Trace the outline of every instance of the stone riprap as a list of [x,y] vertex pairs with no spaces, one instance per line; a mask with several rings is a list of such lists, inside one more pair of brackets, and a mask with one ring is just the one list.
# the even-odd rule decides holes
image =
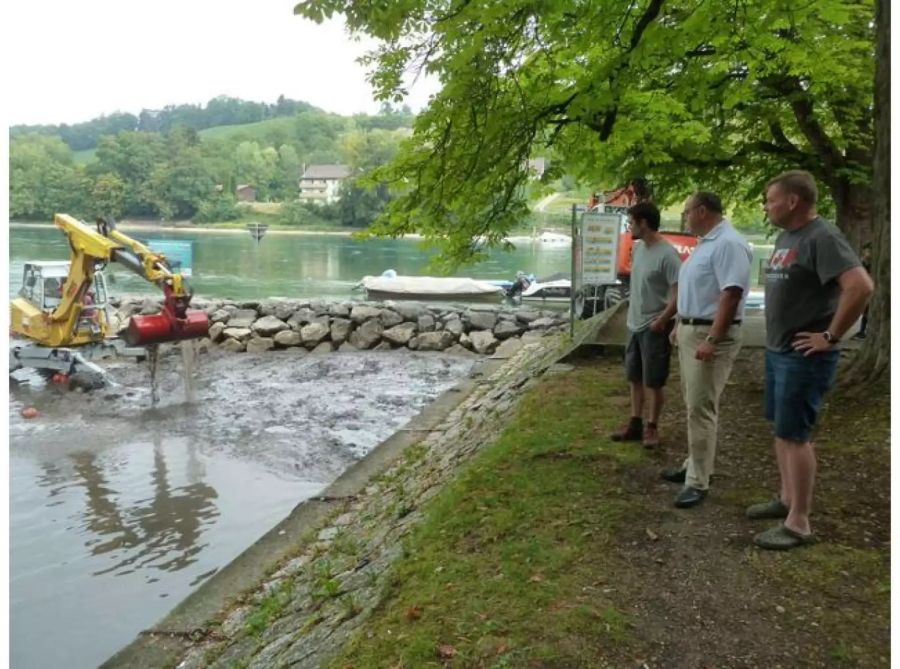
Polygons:
[[[321,352],[336,351],[406,349],[427,351],[470,352],[485,355],[493,354],[502,341],[510,339],[532,340],[564,331],[567,327],[569,313],[524,307],[516,308],[489,305],[465,306],[432,306],[411,302],[357,303],[278,299],[234,301],[194,298],[192,307],[206,311],[210,320],[209,341],[230,352],[259,352],[271,349],[291,349]],[[111,300],[119,327],[124,327],[131,315],[157,313],[161,306],[161,300],[145,297],[124,297]]]

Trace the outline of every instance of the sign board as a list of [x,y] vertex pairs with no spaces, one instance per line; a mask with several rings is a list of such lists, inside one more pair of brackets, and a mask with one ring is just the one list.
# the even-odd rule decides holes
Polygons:
[[617,259],[622,220],[621,215],[610,213],[590,213],[581,215],[580,228],[581,245],[579,281],[581,285],[597,285],[614,284],[617,279]]
[[165,256],[173,272],[181,274],[186,277],[192,277],[193,246],[194,242],[190,240],[152,239],[148,239],[145,243],[154,251]]

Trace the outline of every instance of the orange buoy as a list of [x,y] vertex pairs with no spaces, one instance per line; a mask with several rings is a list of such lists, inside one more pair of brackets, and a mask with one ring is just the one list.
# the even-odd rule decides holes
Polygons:
[[62,375],[61,373],[55,373],[52,377],[51,381],[56,384],[61,383],[61,379]]
[[21,414],[24,418],[29,419],[36,418],[39,414],[38,410],[33,407],[29,407],[22,409]]

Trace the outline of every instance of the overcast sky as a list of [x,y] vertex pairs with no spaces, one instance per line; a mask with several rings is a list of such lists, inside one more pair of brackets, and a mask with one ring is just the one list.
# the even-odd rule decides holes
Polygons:
[[[48,0],[5,3],[7,85],[3,112],[9,125],[75,123],[117,111],[139,113],[142,108],[157,109],[170,104],[204,103],[221,94],[253,101],[274,102],[280,94],[341,114],[376,111],[380,105],[374,101],[362,67],[354,60],[366,51],[366,45],[350,40],[339,18],[320,25],[293,15],[294,0],[157,0],[148,3],[131,0]],[[437,88],[435,81],[424,81],[413,87],[408,103],[418,111]]]

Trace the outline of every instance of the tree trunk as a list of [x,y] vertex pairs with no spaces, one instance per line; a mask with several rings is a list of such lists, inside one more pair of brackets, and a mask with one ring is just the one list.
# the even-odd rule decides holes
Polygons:
[[842,377],[842,384],[846,389],[858,388],[871,393],[871,384],[876,381],[889,382],[890,374],[890,150],[890,0],[876,0],[876,27],[877,31],[875,89],[875,131],[876,137],[872,194],[873,198],[872,243],[872,275],[875,285],[875,293],[870,304],[869,320],[866,341]]
[[860,252],[865,244],[872,241],[873,233],[872,227],[873,207],[873,188],[867,184],[851,183],[847,178],[840,178],[831,184],[831,192],[835,202],[836,210],[836,223],[856,251]]

